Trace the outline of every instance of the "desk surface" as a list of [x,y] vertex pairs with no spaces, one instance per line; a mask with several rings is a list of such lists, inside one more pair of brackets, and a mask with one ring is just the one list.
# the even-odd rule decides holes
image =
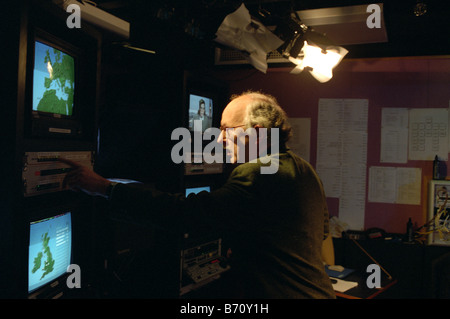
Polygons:
[[344,292],[335,291],[337,298],[354,299],[373,299],[381,293],[385,291],[390,288],[398,282],[394,279],[389,279],[386,275],[381,275],[381,288],[369,288],[366,283],[367,279],[370,274],[362,272],[356,272],[347,276],[344,280],[358,283],[358,285]]

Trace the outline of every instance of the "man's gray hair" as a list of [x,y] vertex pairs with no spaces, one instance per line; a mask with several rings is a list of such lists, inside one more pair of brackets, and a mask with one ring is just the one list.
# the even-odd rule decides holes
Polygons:
[[[238,97],[244,96],[248,96],[252,98],[252,102],[247,105],[247,112],[245,120],[246,128],[253,127],[256,125],[260,125],[265,128],[278,128],[279,130],[280,145],[285,146],[286,143],[292,135],[292,129],[288,121],[287,115],[277,102],[276,98],[271,95],[264,93],[253,91],[247,91],[239,95],[233,95],[232,100]],[[270,137],[270,130],[267,131]]]

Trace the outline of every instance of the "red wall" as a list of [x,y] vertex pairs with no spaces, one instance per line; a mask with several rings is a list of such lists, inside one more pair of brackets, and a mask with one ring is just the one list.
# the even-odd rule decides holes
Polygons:
[[[365,228],[378,227],[394,233],[404,233],[409,216],[417,228],[426,222],[427,198],[427,183],[432,175],[432,161],[409,161],[405,164],[380,163],[381,117],[381,110],[385,107],[418,108],[449,108],[450,94],[450,57],[434,57],[432,58],[396,58],[344,60],[334,71],[334,76],[328,83],[320,83],[306,72],[296,75],[289,74],[291,68],[270,67],[266,74],[251,68],[229,70],[220,70],[216,76],[229,83],[231,93],[240,93],[247,89],[259,90],[274,95],[286,111],[289,117],[304,117],[311,118],[311,138],[310,159],[311,165],[316,165],[318,104],[319,98],[356,98],[369,100],[367,171],[367,181],[369,176],[368,171],[371,166],[407,167],[422,168],[422,194],[421,205],[374,203],[367,201],[368,184],[366,190]],[[329,198],[328,202],[331,216],[338,215],[338,199]]]

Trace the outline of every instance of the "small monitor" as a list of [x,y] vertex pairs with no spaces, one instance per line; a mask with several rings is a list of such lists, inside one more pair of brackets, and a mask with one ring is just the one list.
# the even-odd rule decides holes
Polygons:
[[189,130],[196,132],[204,132],[208,128],[212,127],[213,119],[213,99],[208,97],[194,94],[189,94],[189,110],[188,114],[189,120]]
[[89,139],[94,137],[97,132],[95,128],[95,113],[97,101],[96,88],[98,63],[96,50],[88,46],[89,40],[84,45],[77,37],[61,32],[50,33],[39,28],[35,27],[29,37],[28,44],[25,89],[26,94],[24,124],[25,134],[31,137],[66,139]]
[[29,229],[28,272],[28,294],[54,281],[66,273],[68,267],[71,263],[72,247],[72,223],[70,211],[64,213],[37,220],[30,222]]
[[55,117],[67,116],[71,116],[74,108],[75,78],[75,57],[50,44],[48,44],[35,40],[35,46],[32,93],[32,110],[35,112],[43,112],[51,115]]
[[200,186],[202,187],[198,187],[186,188],[185,193],[186,198],[190,193],[196,194],[202,191],[205,191],[210,192],[210,186]]

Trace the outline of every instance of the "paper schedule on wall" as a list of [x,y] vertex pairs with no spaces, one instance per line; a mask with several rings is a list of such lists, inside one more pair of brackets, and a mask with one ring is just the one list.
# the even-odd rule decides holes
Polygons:
[[409,113],[409,149],[408,156],[409,160],[425,160],[432,161],[437,154],[440,160],[448,160],[448,109],[440,109],[426,108],[424,109],[411,109]]
[[408,108],[382,108],[381,139],[380,162],[385,163],[407,163],[408,149]]
[[318,122],[317,161],[317,171],[324,185],[326,196],[339,198],[339,219],[348,224],[351,229],[358,230],[364,228],[364,223],[366,192],[367,143],[368,99],[319,99]]
[[369,185],[368,198],[369,202],[420,205],[421,195],[421,175],[422,173],[420,168],[398,167],[378,167],[374,166],[369,168]]
[[293,133],[291,138],[289,141],[289,146],[290,150],[304,159],[309,162],[310,160],[310,144],[311,118],[288,118],[291,125]]

